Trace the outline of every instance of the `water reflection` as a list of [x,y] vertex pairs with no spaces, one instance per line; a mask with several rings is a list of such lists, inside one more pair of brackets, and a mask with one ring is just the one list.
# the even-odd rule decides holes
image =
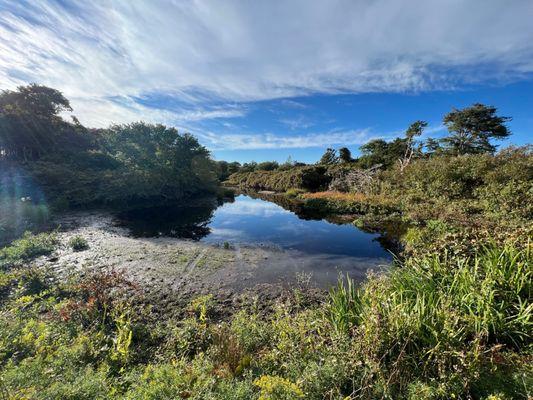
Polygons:
[[303,219],[294,213],[272,202],[242,194],[232,202],[227,202],[219,207],[215,201],[208,204],[192,204],[188,207],[160,207],[133,211],[120,215],[120,221],[136,236],[168,236],[192,239],[210,243],[228,242],[238,244],[266,245],[308,254],[330,255],[378,259],[390,259],[389,254],[376,239],[380,236],[364,232],[350,224],[343,225],[335,224],[322,220]]
[[120,224],[127,227],[133,236],[138,237],[152,237],[163,236],[199,240],[210,234],[211,230],[208,226],[211,220],[214,211],[218,205],[214,204],[191,205],[190,207],[176,206],[165,206],[136,209],[125,212],[118,215],[118,219]]

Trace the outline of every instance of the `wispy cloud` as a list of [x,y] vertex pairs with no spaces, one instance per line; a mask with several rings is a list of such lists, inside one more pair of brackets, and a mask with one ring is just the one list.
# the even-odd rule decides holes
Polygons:
[[278,121],[280,122],[286,126],[291,130],[299,130],[306,129],[313,126],[314,124],[306,117],[302,115],[300,115],[290,118],[283,118]]
[[283,99],[280,101],[280,105],[288,108],[295,109],[304,109],[309,108],[307,105],[302,103],[295,100],[289,99]]
[[196,134],[204,140],[210,143],[210,147],[214,150],[239,150],[272,149],[306,148],[323,147],[342,145],[359,145],[365,143],[369,140],[377,138],[388,138],[388,135],[381,135],[372,133],[368,128],[359,130],[320,132],[289,136],[269,133],[220,134],[209,132],[197,132]]
[[[130,1],[108,0],[58,2],[53,0],[31,1],[0,0],[0,83],[4,89],[30,82],[37,82],[61,89],[70,99],[81,122],[95,126],[141,119],[185,125],[207,119],[237,118],[248,113],[246,108],[234,107],[235,103],[284,98],[282,106],[302,110],[306,105],[289,98],[317,93],[401,92],[452,88],[465,82],[478,82],[498,79],[511,80],[533,73],[533,2],[526,0],[509,1],[497,0],[483,2],[455,0],[374,1],[354,0],[269,2],[221,1]],[[143,105],[136,100],[155,92],[179,99],[188,106],[173,108]],[[261,142],[289,146],[304,146],[311,141],[308,136],[283,138],[261,135],[249,143]],[[319,137],[324,143],[330,139]]]

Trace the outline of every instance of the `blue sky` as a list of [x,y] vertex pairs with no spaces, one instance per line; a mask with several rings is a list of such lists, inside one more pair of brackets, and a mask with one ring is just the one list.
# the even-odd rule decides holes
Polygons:
[[34,1],[0,0],[0,89],[10,89],[33,81],[59,89],[70,99],[76,116],[86,125],[97,127],[140,120],[164,123],[192,133],[211,150],[215,158],[240,161],[285,160],[289,156],[298,161],[315,162],[326,148],[346,145],[356,154],[358,146],[373,138],[397,137],[413,120],[424,119],[430,123],[426,136],[439,137],[446,133],[440,122],[447,111],[480,102],[497,106],[502,115],[514,117],[509,124],[514,136],[503,144],[530,144],[533,106],[533,0],[323,0],[303,0],[256,2],[227,0],[183,1],[86,1],[46,0]]

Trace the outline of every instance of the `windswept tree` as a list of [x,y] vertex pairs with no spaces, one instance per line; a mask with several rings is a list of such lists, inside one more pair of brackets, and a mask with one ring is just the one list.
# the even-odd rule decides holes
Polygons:
[[359,165],[364,168],[371,168],[378,165],[388,168],[396,163],[405,155],[407,139],[401,138],[397,138],[392,141],[388,142],[382,139],[375,139],[368,142],[360,147],[362,155],[358,160]]
[[443,150],[438,139],[431,138],[427,138],[423,145],[423,148],[425,148],[425,153],[427,156],[431,156],[441,154]]
[[343,147],[339,149],[339,157],[340,161],[344,163],[348,163],[353,161],[352,156],[350,151],[347,147]]
[[496,115],[497,108],[477,103],[469,107],[462,109],[454,109],[449,113],[445,115],[443,121],[451,135],[442,139],[441,142],[445,150],[454,155],[488,153],[492,153],[496,150],[496,146],[491,143],[491,139],[500,140],[504,139],[511,134],[505,123],[511,120],[511,118]]
[[415,150],[415,137],[421,136],[424,130],[428,124],[426,121],[418,120],[410,125],[406,131],[405,135],[406,141],[405,145],[406,147],[405,152],[403,158],[399,160],[401,172],[409,164],[414,154]]
[[338,162],[338,158],[336,150],[332,148],[327,148],[325,152],[322,156],[319,162],[319,164],[324,165],[330,165],[335,164]]

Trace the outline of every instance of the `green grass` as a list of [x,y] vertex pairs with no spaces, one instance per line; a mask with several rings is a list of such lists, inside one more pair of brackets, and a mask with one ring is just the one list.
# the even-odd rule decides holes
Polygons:
[[[356,337],[361,356],[366,364],[374,364],[392,388],[401,392],[408,390],[415,380],[432,386],[431,393],[436,394],[442,385],[443,394],[478,386],[479,371],[503,366],[490,365],[490,358],[497,354],[503,359],[509,354],[504,351],[522,351],[531,347],[533,320],[531,255],[529,250],[518,250],[510,245],[504,248],[488,247],[471,259],[440,256],[409,260],[405,265],[396,267],[385,277],[373,277],[360,290],[348,279],[331,292],[327,315],[337,333]],[[500,388],[512,392],[516,387]],[[443,379],[444,369],[448,378]],[[477,388],[483,392],[487,388]]]
[[54,251],[58,243],[58,241],[55,233],[43,233],[35,235],[30,232],[26,232],[20,239],[16,240],[10,245],[0,250],[0,268],[8,268],[21,265],[36,257],[49,254]]
[[89,245],[86,239],[80,236],[75,236],[70,239],[68,243],[69,245],[72,249],[73,250],[77,252],[89,249]]

